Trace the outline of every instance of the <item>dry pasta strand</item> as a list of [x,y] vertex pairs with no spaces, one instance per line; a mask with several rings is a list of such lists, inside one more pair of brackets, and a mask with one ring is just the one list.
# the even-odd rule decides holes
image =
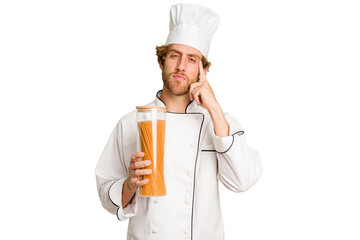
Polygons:
[[[152,164],[143,169],[151,169],[152,173],[149,175],[144,175],[141,179],[149,179],[149,182],[144,186],[140,188],[140,195],[147,196],[158,196],[165,195],[166,191],[164,177],[164,152],[165,130],[165,120],[156,120],[155,129],[153,129],[153,121],[147,121],[139,122],[138,125],[140,140],[141,151],[144,152],[143,160],[151,160]],[[153,134],[156,130],[156,143],[153,142]],[[154,157],[153,144],[156,144],[156,155]]]

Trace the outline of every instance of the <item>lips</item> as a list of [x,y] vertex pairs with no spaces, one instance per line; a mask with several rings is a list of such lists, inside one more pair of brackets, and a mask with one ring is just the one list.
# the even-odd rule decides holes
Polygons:
[[181,75],[175,74],[174,74],[171,76],[177,80],[186,80],[186,77]]

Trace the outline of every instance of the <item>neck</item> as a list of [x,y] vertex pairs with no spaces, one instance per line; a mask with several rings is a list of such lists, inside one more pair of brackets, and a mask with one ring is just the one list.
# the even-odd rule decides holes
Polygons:
[[188,105],[190,101],[190,99],[189,94],[182,95],[180,96],[174,95],[164,86],[162,91],[161,94],[160,99],[166,104],[166,108],[168,112],[181,113],[185,113],[185,110]]

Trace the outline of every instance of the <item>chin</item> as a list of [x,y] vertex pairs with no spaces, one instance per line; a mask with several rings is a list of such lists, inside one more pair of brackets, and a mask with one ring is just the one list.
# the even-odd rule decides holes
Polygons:
[[174,95],[178,96],[182,96],[188,94],[189,91],[188,90],[184,90],[180,89],[181,90],[177,89],[178,90],[174,89],[170,89],[170,92]]
[[189,93],[190,86],[180,86],[177,84],[165,83],[165,86],[171,94],[177,96],[181,96],[185,95]]

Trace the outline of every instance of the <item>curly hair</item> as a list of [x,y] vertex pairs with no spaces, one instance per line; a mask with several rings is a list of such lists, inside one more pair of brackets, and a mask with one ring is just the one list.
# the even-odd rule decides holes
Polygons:
[[[162,65],[164,65],[165,59],[166,56],[168,52],[168,47],[169,49],[170,45],[163,45],[161,46],[156,46],[156,54],[158,58],[158,62]],[[209,70],[211,64],[203,55],[201,60],[203,65],[203,68]]]

